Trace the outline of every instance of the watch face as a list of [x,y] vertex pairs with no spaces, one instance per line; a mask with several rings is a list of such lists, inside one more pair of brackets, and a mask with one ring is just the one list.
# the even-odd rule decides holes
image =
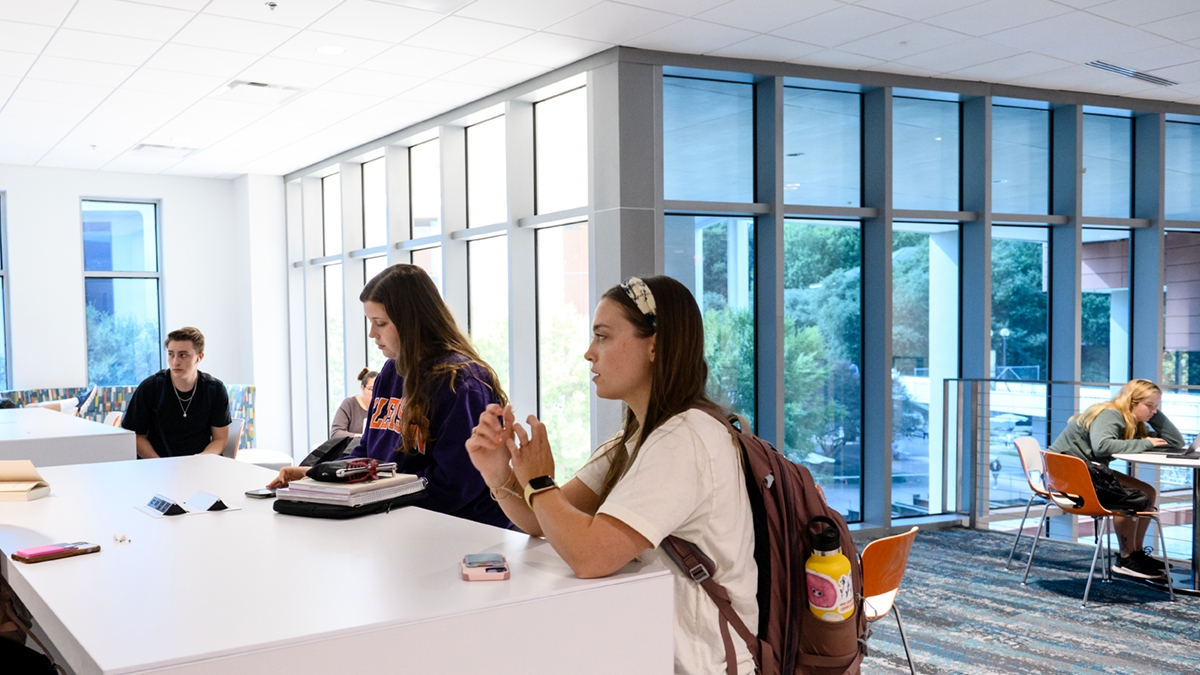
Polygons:
[[549,476],[542,476],[531,479],[529,482],[530,487],[535,490],[540,490],[556,486],[553,478]]

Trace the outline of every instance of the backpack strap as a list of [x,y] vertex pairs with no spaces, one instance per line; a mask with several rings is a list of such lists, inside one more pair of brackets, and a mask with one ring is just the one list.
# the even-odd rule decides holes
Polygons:
[[737,659],[729,628],[731,624],[747,645],[756,665],[756,670],[761,671],[761,658],[760,641],[746,626],[733,608],[727,590],[713,579],[713,575],[716,571],[716,564],[705,555],[692,543],[672,535],[663,540],[664,550],[682,571],[700,585],[716,605],[720,616],[720,629],[726,652],[726,675],[737,675]]

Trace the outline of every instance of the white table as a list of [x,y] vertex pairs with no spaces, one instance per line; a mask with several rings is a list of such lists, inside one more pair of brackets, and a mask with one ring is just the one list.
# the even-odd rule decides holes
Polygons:
[[136,459],[136,435],[128,430],[42,408],[0,409],[0,460],[30,459],[37,468],[62,465],[127,460]]
[[1200,578],[1200,527],[1195,519],[1200,512],[1200,459],[1186,459],[1176,456],[1148,453],[1121,453],[1113,456],[1114,459],[1122,459],[1132,463],[1161,466],[1173,466],[1193,469],[1192,506],[1193,512],[1191,569],[1187,571],[1173,570],[1176,586],[1181,582],[1186,583],[1193,591],[1200,591],[1200,586],[1197,582]]
[[[246,499],[244,490],[263,486],[275,472],[217,456],[187,457],[46,468],[42,473],[53,489],[50,497],[27,503],[0,503],[0,570],[78,675],[140,673],[283,673],[290,675],[342,673],[670,673],[673,666],[671,573],[660,566],[633,564],[605,579],[579,580],[545,541],[414,507],[347,521],[309,519],[273,513],[271,500]],[[200,488],[243,510],[154,519],[133,508],[159,493],[183,502]],[[24,547],[81,539],[101,544],[101,553],[29,565],[11,561],[9,554]],[[513,573],[507,582],[461,581],[460,558],[471,552],[500,552],[507,556]],[[131,544],[114,544],[115,533],[129,534]]]

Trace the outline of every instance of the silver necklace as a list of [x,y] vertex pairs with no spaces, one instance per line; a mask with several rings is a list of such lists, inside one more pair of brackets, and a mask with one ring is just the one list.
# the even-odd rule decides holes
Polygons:
[[[193,387],[191,394],[188,399],[184,399],[181,397],[179,392],[172,381],[172,388],[176,395],[183,414],[182,417],[187,418],[187,412],[190,407],[191,403],[195,396],[198,383],[198,378],[196,383]],[[184,403],[188,403],[185,408]]]

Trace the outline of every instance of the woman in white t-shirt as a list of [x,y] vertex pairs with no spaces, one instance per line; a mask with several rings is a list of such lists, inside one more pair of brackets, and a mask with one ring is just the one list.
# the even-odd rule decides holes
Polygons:
[[[663,539],[672,534],[694,543],[716,563],[715,580],[729,592],[734,609],[752,631],[758,627],[757,582],[752,517],[737,450],[723,424],[699,408],[719,409],[705,394],[708,373],[701,313],[691,293],[675,279],[662,277],[632,278],[606,292],[596,309],[592,342],[584,357],[590,364],[598,397],[624,401],[626,409],[623,431],[596,451],[588,464],[560,489],[553,481],[554,463],[544,425],[532,415],[527,418],[528,431],[516,421],[511,407],[488,406],[467,445],[470,457],[509,518],[526,533],[545,537],[580,578],[610,575],[642,554],[659,558],[675,575],[675,673],[689,674],[726,672],[726,660],[716,606],[700,586],[682,573],[659,548]],[[739,673],[753,673],[753,659],[742,640],[734,635]]]

